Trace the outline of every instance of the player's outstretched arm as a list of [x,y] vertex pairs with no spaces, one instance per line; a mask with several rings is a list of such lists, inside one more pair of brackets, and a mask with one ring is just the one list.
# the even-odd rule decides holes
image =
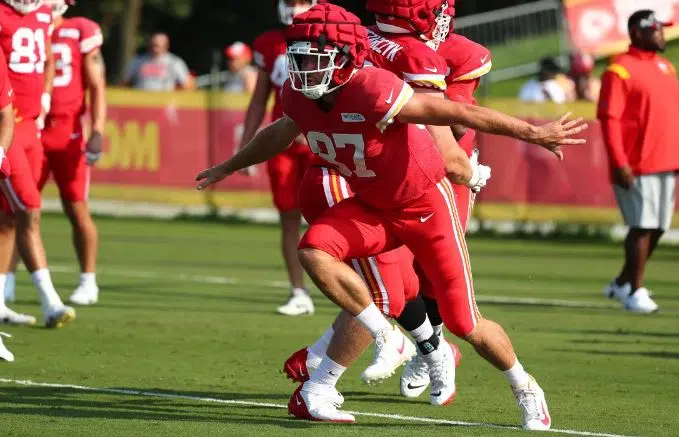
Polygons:
[[407,123],[426,124],[445,126],[455,124],[460,124],[476,130],[492,134],[508,136],[539,145],[555,154],[559,159],[563,159],[563,155],[560,149],[561,145],[584,144],[587,140],[573,137],[588,127],[582,118],[569,121],[570,112],[556,121],[537,126],[495,110],[478,106],[434,98],[424,95],[417,94],[412,97],[401,110],[398,116],[399,121]]
[[302,133],[298,126],[288,116],[284,115],[280,119],[258,132],[252,140],[243,148],[231,158],[220,164],[207,169],[201,172],[195,177],[198,182],[197,189],[201,190],[212,184],[220,181],[235,172],[253,165],[267,161],[286,149],[295,138]]

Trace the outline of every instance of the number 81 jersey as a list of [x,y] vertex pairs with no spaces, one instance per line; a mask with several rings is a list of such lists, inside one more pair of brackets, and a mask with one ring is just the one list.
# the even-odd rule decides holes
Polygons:
[[21,14],[4,2],[0,4],[0,46],[8,62],[8,70],[10,81],[16,95],[14,105],[18,116],[24,119],[35,119],[41,114],[41,96],[44,90],[45,81],[44,77],[46,56],[46,46],[50,41],[53,28],[51,7],[43,6],[36,10],[27,14]]

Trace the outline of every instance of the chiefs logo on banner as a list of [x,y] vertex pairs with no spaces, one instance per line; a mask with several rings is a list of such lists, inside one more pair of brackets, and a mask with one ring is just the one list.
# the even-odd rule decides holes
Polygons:
[[[661,21],[679,23],[679,0],[564,0],[566,18],[570,35],[572,46],[581,51],[595,55],[603,56],[621,52],[625,50],[629,43],[627,24],[628,18],[636,11],[642,9],[650,9],[655,11],[657,16]],[[679,38],[679,26],[675,26],[665,29],[665,39]]]

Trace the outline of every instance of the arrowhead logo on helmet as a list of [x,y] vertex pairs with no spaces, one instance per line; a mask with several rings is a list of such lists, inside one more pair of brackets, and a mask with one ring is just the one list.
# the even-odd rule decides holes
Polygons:
[[367,0],[366,10],[375,14],[378,28],[384,33],[417,33],[432,49],[437,50],[441,42],[445,41],[452,27],[452,19],[455,13],[454,0]]
[[303,93],[307,98],[316,99],[335,90],[349,81],[356,71],[363,66],[369,47],[366,30],[361,24],[360,19],[353,14],[338,6],[326,3],[314,6],[308,11],[295,17],[292,24],[286,31],[287,42],[288,70],[292,88]]

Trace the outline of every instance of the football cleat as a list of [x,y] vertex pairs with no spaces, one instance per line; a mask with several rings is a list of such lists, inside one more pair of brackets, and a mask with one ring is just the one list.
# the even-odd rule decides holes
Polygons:
[[14,311],[6,307],[0,311],[0,321],[1,323],[17,325],[25,325],[30,326],[36,324],[36,318],[30,315],[21,314]]
[[[430,383],[429,366],[423,355],[418,351],[417,355],[409,362],[406,365],[400,380],[400,391],[403,396],[409,398],[415,398],[420,396],[426,389]],[[459,367],[462,354],[457,345],[446,340],[441,336],[440,338],[449,343],[453,350],[455,359],[455,367]]]
[[398,327],[394,326],[379,332],[375,340],[375,355],[373,360],[369,366],[365,369],[361,376],[362,381],[369,384],[378,383],[383,381],[393,375],[398,367],[410,360],[416,355],[416,349],[414,344],[407,338],[403,334]]
[[289,379],[295,382],[303,383],[309,380],[311,372],[315,371],[321,361],[321,357],[317,357],[310,351],[308,347],[305,347],[292,354],[285,362],[283,367],[283,371]]
[[531,376],[528,382],[517,388],[512,388],[523,418],[523,428],[527,430],[548,430],[551,426],[551,418],[548,409],[544,392],[532,376]]
[[4,332],[0,332],[0,359],[2,359],[9,362],[14,362],[15,358],[13,353],[7,349],[3,342],[2,337],[12,338],[10,337],[13,337],[9,334]]
[[344,400],[342,396],[332,385],[320,384],[311,381],[307,381],[298,387],[293,394],[288,404],[288,413],[298,419],[317,421],[345,423],[351,423],[355,422],[354,416],[339,410],[342,405]]
[[456,347],[447,341],[442,341],[436,350],[423,357],[428,365],[431,384],[430,399],[432,405],[442,406],[449,405],[454,399],[456,395],[455,372],[458,361],[456,357]]
[[66,306],[62,306],[60,307],[52,308],[47,310],[44,315],[45,324],[47,328],[60,328],[66,325],[75,320],[76,316],[76,312],[72,307]]
[[632,312],[645,313],[652,313],[658,311],[658,305],[653,301],[649,295],[649,291],[644,287],[641,287],[627,297],[624,302],[625,309]]
[[310,296],[306,294],[300,293],[301,294],[291,295],[288,301],[283,305],[277,308],[277,313],[290,316],[296,316],[306,314],[314,314],[314,305]]
[[95,285],[86,285],[80,284],[69,298],[69,301],[74,304],[83,306],[96,304],[98,301],[99,288]]
[[626,283],[622,285],[617,285],[614,278],[604,289],[604,296],[610,299],[614,298],[620,302],[624,304],[627,298],[631,292],[631,283]]

